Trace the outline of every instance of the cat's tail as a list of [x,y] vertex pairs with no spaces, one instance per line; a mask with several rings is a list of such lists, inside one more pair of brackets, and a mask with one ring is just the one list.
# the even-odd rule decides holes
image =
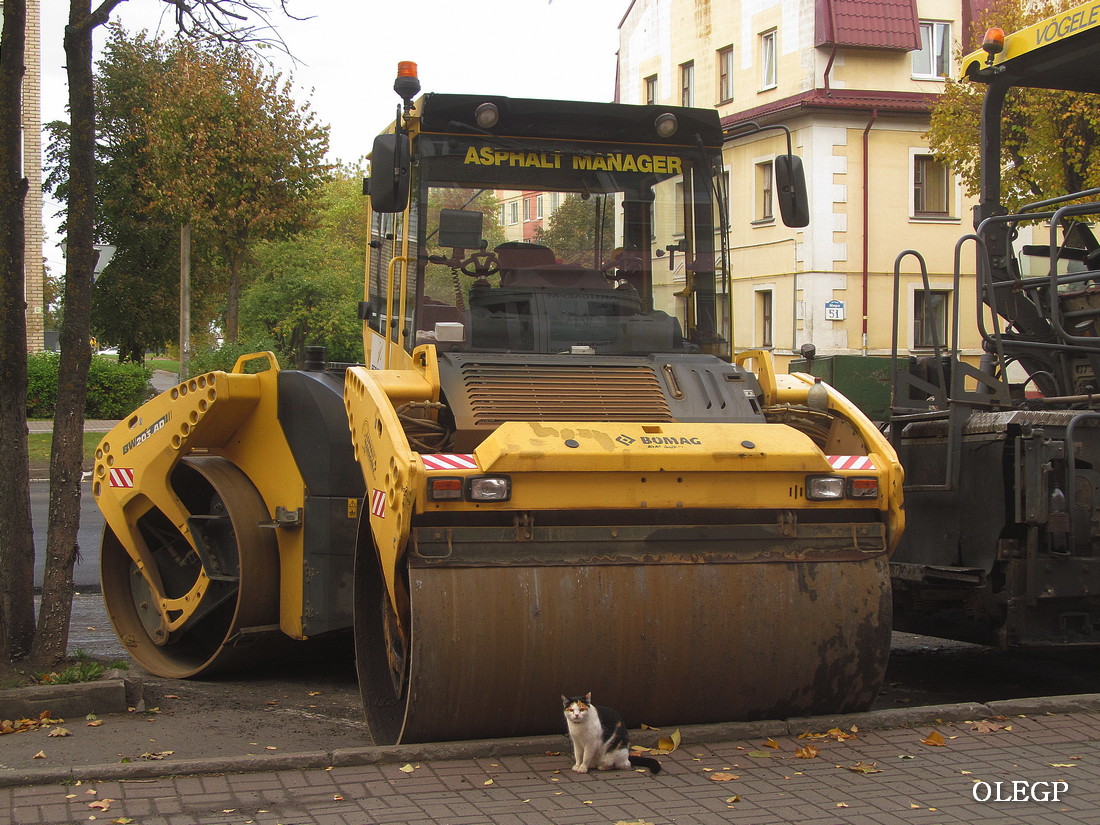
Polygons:
[[652,771],[653,774],[657,774],[662,770],[661,763],[656,759],[642,756],[630,755],[629,758],[630,764],[635,767],[645,767]]

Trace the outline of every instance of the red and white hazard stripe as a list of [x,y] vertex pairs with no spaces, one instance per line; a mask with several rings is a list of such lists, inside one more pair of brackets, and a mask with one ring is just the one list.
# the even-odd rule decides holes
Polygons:
[[134,484],[135,472],[133,468],[111,468],[109,471],[109,487],[133,488]]
[[829,455],[828,459],[833,469],[838,470],[872,470],[876,469],[872,459],[868,456],[836,455]]
[[473,454],[426,454],[420,456],[426,470],[477,470],[478,466]]
[[371,514],[380,518],[384,518],[386,513],[386,492],[376,489],[372,492],[371,499]]

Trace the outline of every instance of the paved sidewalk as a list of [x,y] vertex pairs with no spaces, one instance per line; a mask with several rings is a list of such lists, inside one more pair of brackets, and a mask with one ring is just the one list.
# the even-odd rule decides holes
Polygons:
[[[1032,700],[1032,714],[1005,714],[1012,702],[973,707],[995,713],[990,717],[851,731],[850,719],[759,723],[752,736],[705,742],[707,727],[686,730],[680,749],[661,757],[664,769],[657,777],[644,772],[573,774],[565,737],[295,755],[248,773],[223,773],[198,763],[189,776],[88,780],[0,788],[0,825],[24,825],[99,821],[145,825],[350,825],[381,823],[607,824],[831,823],[1048,823],[1052,825],[1100,823],[1100,711],[1041,712],[1046,700]],[[804,723],[821,738],[800,738],[795,731]],[[1098,697],[1077,697],[1081,706],[1097,705]],[[836,733],[826,734],[830,722],[840,722]]]

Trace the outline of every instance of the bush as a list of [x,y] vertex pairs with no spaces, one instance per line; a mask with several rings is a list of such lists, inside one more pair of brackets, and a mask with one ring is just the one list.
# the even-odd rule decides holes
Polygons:
[[[85,418],[115,420],[123,418],[150,397],[149,379],[152,371],[139,364],[115,362],[108,358],[93,355],[88,376],[88,394],[84,412]],[[57,352],[31,353],[28,357],[28,380],[27,418],[53,418],[56,401],[60,357]]]
[[[192,354],[188,362],[188,378],[215,370],[231,371],[239,357],[250,354],[271,351],[275,354],[281,367],[293,367],[293,359],[278,351],[277,345],[272,340],[254,339],[249,341],[233,343],[227,342],[218,347],[199,350]],[[256,359],[246,364],[245,373],[261,372],[268,369],[267,359]]]
[[58,376],[59,354],[54,352],[39,352],[28,355],[27,418],[53,418],[57,392]]
[[123,418],[151,396],[149,381],[153,372],[139,363],[129,362],[118,363],[103,357],[93,356],[89,371],[88,395],[85,407],[85,418],[114,420]]

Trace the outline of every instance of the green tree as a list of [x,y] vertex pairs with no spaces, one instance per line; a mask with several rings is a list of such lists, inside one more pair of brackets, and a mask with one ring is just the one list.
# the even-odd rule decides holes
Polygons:
[[[7,659],[28,657],[40,664],[51,664],[65,656],[73,590],[72,573],[77,551],[83,445],[83,409],[87,397],[91,293],[95,260],[95,159],[96,117],[92,65],[92,36],[122,0],[102,0],[94,9],[90,0],[70,0],[68,21],[64,31],[70,124],[67,130],[67,245],[58,390],[50,466],[50,498],[42,602],[35,627],[33,597],[34,545],[30,519],[25,406],[26,383],[26,335],[22,263],[25,235],[21,212],[27,181],[21,174],[22,149],[17,143],[22,121],[18,102],[24,65],[26,6],[24,0],[5,0],[0,48],[0,159],[5,175],[0,202],[0,416],[0,491],[6,495],[0,523],[0,566],[0,655]],[[176,11],[177,26],[184,32],[198,32],[240,43],[264,38],[271,30],[262,0],[163,0]]]
[[276,341],[280,353],[291,356],[300,367],[304,346],[325,345],[329,361],[362,362],[361,326],[356,311],[357,303],[361,299],[368,211],[361,190],[362,174],[356,170],[343,170],[324,186],[319,199],[316,226],[289,239],[260,244],[254,249],[252,283],[243,292],[241,304],[241,334],[248,338],[268,337]]
[[[1010,210],[1028,202],[1100,185],[1100,109],[1089,94],[1017,88],[1010,90],[1003,109],[1002,159],[1002,200]],[[979,154],[981,101],[986,87],[982,84],[948,79],[932,113],[928,139],[938,158],[947,164],[962,181],[968,195],[979,192]],[[997,0],[980,17],[966,43],[979,43],[986,28],[997,25],[1008,34],[1075,5],[1075,0],[1040,0],[1031,3],[1020,0]]]
[[268,72],[254,55],[240,48],[189,44],[167,46],[173,70],[148,76],[150,104],[144,120],[147,139],[146,193],[157,212],[170,217],[180,225],[191,225],[216,248],[225,266],[225,337],[234,342],[238,336],[240,294],[251,245],[257,241],[283,238],[310,224],[315,212],[315,192],[330,173],[324,157],[328,144],[328,128],[317,123],[308,105],[295,102],[290,81]]
[[[547,222],[536,232],[536,241],[552,248],[559,259],[566,262],[589,267],[597,266],[600,262],[594,260],[594,240],[597,236],[596,225],[601,216],[600,206],[608,203],[600,198],[585,198],[573,195],[564,199]],[[604,214],[600,233],[602,258],[607,259],[612,251],[612,228],[610,215]]]

